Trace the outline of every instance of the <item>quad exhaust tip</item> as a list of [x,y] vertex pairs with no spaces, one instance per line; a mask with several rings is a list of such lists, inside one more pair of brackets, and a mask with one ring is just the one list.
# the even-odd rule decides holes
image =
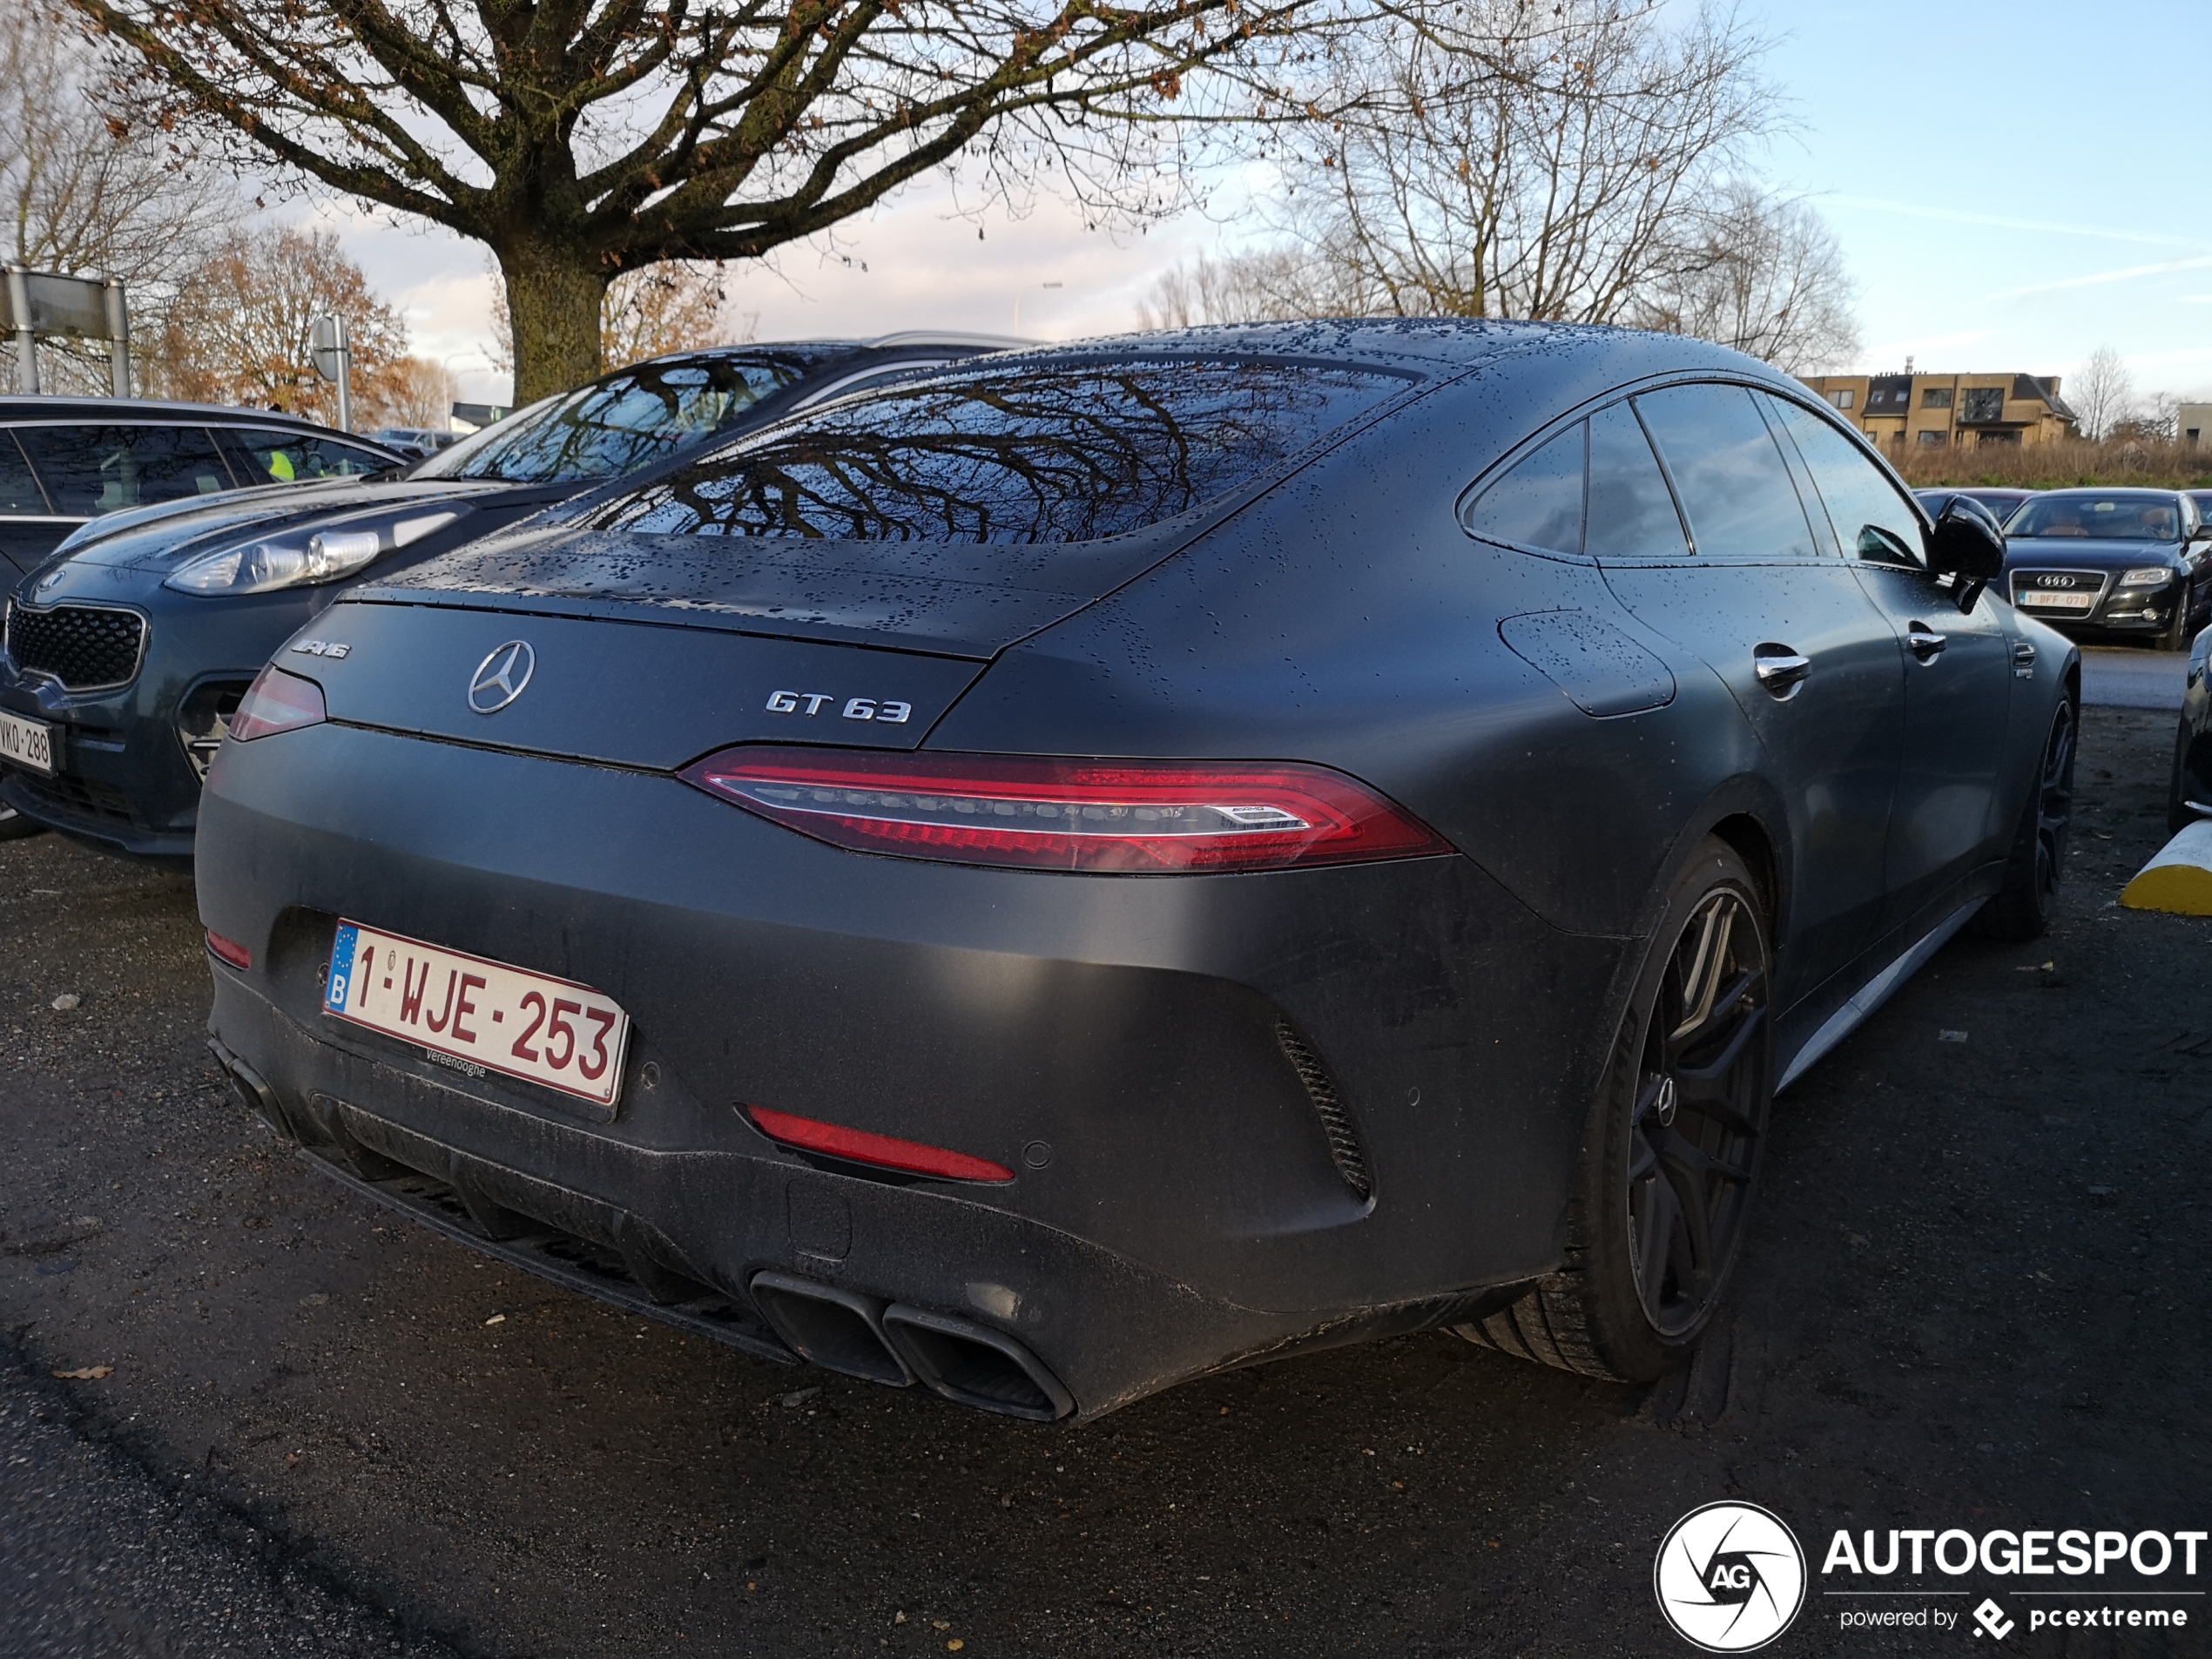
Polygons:
[[1057,1379],[1019,1340],[970,1321],[897,1304],[772,1270],[754,1275],[749,1285],[755,1305],[781,1339],[804,1359],[833,1372],[896,1387],[919,1383],[955,1403],[1033,1421],[1055,1421],[1074,1413],[1076,1403]]

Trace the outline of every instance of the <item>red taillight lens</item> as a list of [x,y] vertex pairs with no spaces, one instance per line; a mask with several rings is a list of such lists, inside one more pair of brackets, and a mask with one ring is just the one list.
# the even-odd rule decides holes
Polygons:
[[769,1138],[799,1149],[901,1171],[972,1182],[1008,1182],[1014,1179],[1014,1171],[994,1162],[951,1150],[835,1125],[761,1108],[750,1108],[750,1116]]
[[205,930],[205,940],[207,949],[220,961],[239,970],[249,970],[252,966],[252,954],[247,948],[211,930]]
[[1435,833],[1361,784],[1320,767],[1285,764],[1128,761],[976,755],[887,754],[747,746],[725,751],[686,770],[685,779],[791,828],[841,846],[943,860],[1062,870],[1157,873],[1256,870],[1428,856],[1452,850]]
[[322,722],[327,718],[326,699],[319,685],[271,665],[264,668],[250,686],[231,718],[227,732],[232,738],[243,742],[285,731]]

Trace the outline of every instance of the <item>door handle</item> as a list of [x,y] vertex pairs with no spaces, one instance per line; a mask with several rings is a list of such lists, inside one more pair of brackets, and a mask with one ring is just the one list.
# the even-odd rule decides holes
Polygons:
[[1915,620],[1908,624],[1907,644],[1909,649],[1918,660],[1925,664],[1932,661],[1944,651],[1947,644],[1947,636],[1931,629],[1922,622]]
[[1754,671],[1762,686],[1778,699],[1787,700],[1810,677],[1812,666],[1811,659],[1787,645],[1765,642],[1754,647]]

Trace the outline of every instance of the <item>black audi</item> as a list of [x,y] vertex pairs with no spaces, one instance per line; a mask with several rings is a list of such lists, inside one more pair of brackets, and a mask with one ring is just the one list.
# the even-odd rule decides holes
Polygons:
[[2020,507],[2006,523],[2009,544],[2006,577],[2013,603],[2057,626],[2113,638],[2136,637],[2165,650],[2182,651],[2212,617],[2212,530],[2189,492],[2167,489],[2080,488],[2042,492]]
[[[273,651],[351,583],[415,563],[606,480],[874,381],[1020,342],[975,336],[913,333],[867,341],[814,341],[718,349],[658,358],[536,404],[403,471],[360,480],[332,475],[311,486],[168,492],[78,529],[19,590],[8,609],[0,670],[0,806],[110,851],[166,860],[191,856],[201,779],[242,693]],[[224,430],[226,446],[243,455],[257,435]],[[285,456],[288,478],[309,463]],[[362,448],[395,469],[398,456]]]
[[202,813],[199,895],[215,982],[215,1051],[244,1096],[331,1175],[482,1251],[737,1345],[1035,1420],[1099,1413],[1204,1371],[1428,1325],[1591,1376],[1648,1379],[1683,1357],[1710,1321],[1744,1235],[1772,1098],[1966,921],[2020,939],[2047,925],[2066,848],[2079,655],[1983,590],[2003,559],[1995,520],[1967,502],[1930,519],[1871,449],[1795,381],[1725,350],[1674,337],[1518,323],[1347,322],[1141,335],[981,361],[802,415],[345,595],[258,678],[213,765]]

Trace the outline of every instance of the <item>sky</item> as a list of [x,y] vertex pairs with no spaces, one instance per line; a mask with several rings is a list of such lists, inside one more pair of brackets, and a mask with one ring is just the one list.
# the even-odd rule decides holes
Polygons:
[[[2212,56],[2212,6],[2204,0],[1826,0],[1745,3],[1744,17],[1776,41],[1765,69],[1787,98],[1792,125],[1765,156],[1768,180],[1816,204],[1838,238],[1860,294],[1861,368],[2072,374],[2101,345],[2121,352],[2141,391],[2212,395],[2212,125],[2202,113],[2202,67]],[[934,182],[846,226],[834,246],[786,249],[770,269],[728,270],[732,322],[765,339],[868,335],[927,326],[1060,340],[1136,327],[1137,305],[1161,272],[1197,253],[1231,251],[1251,238],[1251,214],[1189,215],[1137,234],[1087,231],[1076,212],[1044,199],[1022,219],[960,217],[948,189]],[[401,227],[328,201],[301,210],[339,229],[375,287],[405,311],[416,353],[446,361],[471,400],[502,401],[508,387],[486,354],[492,279],[484,250],[441,232]]]

